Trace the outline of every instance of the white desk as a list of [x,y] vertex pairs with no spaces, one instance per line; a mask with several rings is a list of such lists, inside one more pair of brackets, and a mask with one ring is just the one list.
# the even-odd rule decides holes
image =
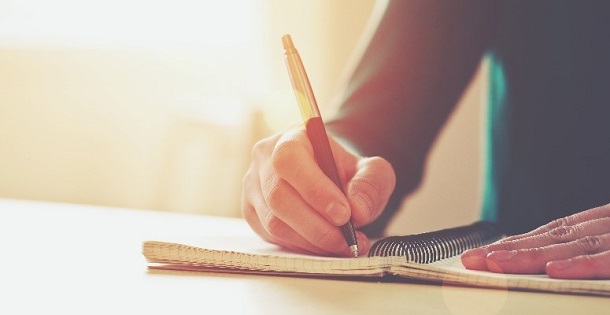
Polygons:
[[559,314],[607,314],[610,309],[610,299],[597,297],[507,291],[405,283],[386,283],[220,274],[169,273],[149,272],[140,251],[142,240],[167,236],[190,235],[210,236],[228,234],[253,234],[242,220],[139,210],[117,209],[88,206],[0,199],[0,314],[286,314]]

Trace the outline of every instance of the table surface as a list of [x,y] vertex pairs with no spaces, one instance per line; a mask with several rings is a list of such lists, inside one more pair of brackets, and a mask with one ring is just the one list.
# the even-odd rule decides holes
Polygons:
[[142,240],[181,236],[200,237],[226,235],[254,235],[242,219],[182,214],[154,211],[7,199],[0,199],[0,251],[1,255],[0,284],[0,314],[193,314],[221,313],[226,314],[526,314],[533,313],[558,314],[594,314],[607,313],[610,306],[610,299],[599,297],[508,291],[458,287],[443,285],[301,278],[275,276],[149,271],[141,251]]

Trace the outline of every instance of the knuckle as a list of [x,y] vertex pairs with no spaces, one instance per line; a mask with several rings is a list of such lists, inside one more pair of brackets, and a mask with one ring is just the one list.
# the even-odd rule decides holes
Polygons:
[[600,250],[601,246],[601,241],[599,237],[597,236],[587,236],[582,238],[581,238],[576,241],[577,245],[587,254],[596,253]]
[[283,207],[285,200],[287,194],[285,185],[282,185],[283,181],[279,180],[272,180],[268,185],[267,202],[270,207],[274,209],[280,209]]
[[562,217],[554,220],[549,223],[546,227],[547,232],[549,232],[554,229],[561,227],[569,226],[570,225],[568,220],[566,217]]
[[514,235],[502,239],[496,242],[498,244],[502,244],[506,243],[511,242],[518,239],[521,236],[519,235]]
[[545,252],[544,248],[534,247],[536,248],[530,248],[526,250],[525,250],[530,259],[535,261],[540,259],[544,257],[544,252]]
[[269,211],[266,216],[265,219],[265,228],[270,235],[277,238],[281,238],[285,235],[287,234],[288,228],[286,224],[277,217],[273,215],[271,211]]
[[515,243],[515,242],[510,241],[512,242],[508,242],[504,244],[502,244],[505,248],[505,249],[510,251],[515,250],[519,249],[518,248]]
[[287,141],[277,145],[272,154],[271,161],[274,169],[279,172],[284,172],[293,168],[295,159],[296,161],[296,151],[297,153],[296,143],[291,141]]
[[548,232],[547,233],[553,241],[561,243],[564,242],[573,240],[574,236],[576,233],[575,227],[571,226],[560,226],[558,227],[553,229]]
[[251,155],[252,159],[255,159],[265,154],[268,150],[270,140],[269,138],[265,138],[256,142],[252,147],[251,151]]

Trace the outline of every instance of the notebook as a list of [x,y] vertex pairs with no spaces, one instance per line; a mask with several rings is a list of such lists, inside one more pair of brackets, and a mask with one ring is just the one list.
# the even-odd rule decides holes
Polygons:
[[351,258],[324,257],[291,252],[253,237],[223,237],[173,241],[148,240],[142,243],[142,253],[147,260],[148,268],[158,270],[180,270],[187,271],[290,276],[322,278],[343,278],[353,280],[375,279],[381,281],[422,280],[426,282],[475,287],[546,292],[610,296],[610,280],[566,280],[552,279],[544,275],[527,275],[499,274],[482,271],[467,270],[462,266],[459,255],[465,250],[494,242],[503,236],[493,223],[481,221],[469,225],[418,234],[386,237],[375,241],[371,247],[367,257]]

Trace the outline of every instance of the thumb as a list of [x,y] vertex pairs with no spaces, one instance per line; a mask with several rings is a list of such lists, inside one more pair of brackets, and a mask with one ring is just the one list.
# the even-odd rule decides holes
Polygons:
[[389,198],[395,187],[396,182],[394,170],[390,163],[386,160],[380,157],[362,158],[358,163],[358,167],[356,173],[347,186],[347,195],[352,212],[352,221],[356,227],[365,225],[371,222],[379,216],[387,203]]

